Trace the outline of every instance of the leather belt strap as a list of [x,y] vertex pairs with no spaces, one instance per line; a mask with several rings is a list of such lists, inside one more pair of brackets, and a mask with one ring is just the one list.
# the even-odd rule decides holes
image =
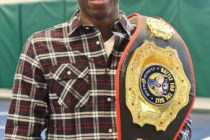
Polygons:
[[[196,93],[194,72],[191,57],[188,48],[178,33],[174,29],[174,35],[170,30],[172,27],[165,22],[161,23],[162,19],[155,19],[137,14],[133,14],[128,17],[131,21],[131,22],[136,21],[136,29],[132,36],[130,41],[124,51],[118,65],[116,77],[116,100],[117,122],[117,131],[119,140],[135,140],[140,139],[151,140],[176,139],[183,127],[192,109]],[[166,122],[161,121],[162,113],[153,118],[151,114],[147,117],[150,117],[152,123],[148,122],[146,117],[142,114],[149,105],[150,109],[146,109],[157,113],[164,110],[164,113],[168,111],[169,117],[164,117],[168,121],[170,117],[172,118],[166,127],[160,127]],[[171,51],[175,56],[171,60],[181,64],[176,67],[167,63],[169,56],[157,55],[160,53],[165,54]],[[137,78],[136,88],[127,82],[136,78],[134,75],[132,78],[132,71],[136,66],[140,72],[136,74]],[[151,62],[148,58],[140,57],[137,55],[145,55],[145,51],[148,51],[147,56],[153,53],[145,47],[150,46],[154,48],[156,52],[151,57]],[[167,110],[172,107],[173,102],[177,103],[177,106],[184,104],[173,116],[173,111]],[[167,24],[169,31],[162,31],[170,34],[161,34],[163,32],[152,28],[158,25],[161,30],[163,25]],[[190,90],[182,91],[179,84],[183,82],[186,86],[186,90],[187,88]],[[177,96],[183,92],[187,101],[184,101]],[[180,67],[183,71],[176,73],[175,69],[179,69]],[[136,62],[134,62],[138,60],[140,65]],[[138,109],[135,109],[139,107],[139,115],[138,113]],[[155,58],[161,59],[157,61]],[[187,86],[188,82],[189,80],[189,86]],[[150,22],[152,23],[150,28]],[[152,25],[154,21],[155,25]],[[149,63],[144,65],[143,63]],[[135,66],[133,69],[132,65]],[[141,94],[138,93],[138,89],[139,91]],[[137,60],[133,57],[135,56]]]

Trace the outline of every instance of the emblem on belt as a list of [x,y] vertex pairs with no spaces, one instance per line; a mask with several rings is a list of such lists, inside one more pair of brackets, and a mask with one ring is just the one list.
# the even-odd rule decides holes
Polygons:
[[140,85],[140,89],[142,94],[145,98],[146,100],[155,105],[162,105],[167,103],[171,101],[175,94],[176,88],[175,80],[172,73],[171,73],[169,69],[162,65],[156,64],[152,64],[150,65],[145,67],[145,68],[141,74],[139,81]]
[[147,20],[147,26],[149,29],[153,37],[154,36],[158,38],[161,38],[165,40],[167,40],[171,38],[175,32],[173,28],[171,26],[161,19],[149,18]]
[[190,83],[185,74],[183,67],[176,50],[170,47],[162,48],[158,46],[153,42],[149,41],[145,41],[141,46],[136,49],[128,65],[126,73],[126,104],[131,114],[133,119],[133,123],[140,125],[141,127],[145,124],[149,124],[155,126],[157,131],[165,131],[169,124],[174,120],[181,109],[186,106],[189,101]]

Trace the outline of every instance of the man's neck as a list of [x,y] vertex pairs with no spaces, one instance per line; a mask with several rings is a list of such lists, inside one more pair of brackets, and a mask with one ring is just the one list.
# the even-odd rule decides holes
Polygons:
[[85,16],[81,14],[80,16],[80,20],[82,24],[87,25],[93,25],[97,27],[101,33],[104,41],[108,40],[113,34],[111,31],[110,27],[119,17],[119,15],[117,14],[106,18],[100,19],[92,18],[88,18]]

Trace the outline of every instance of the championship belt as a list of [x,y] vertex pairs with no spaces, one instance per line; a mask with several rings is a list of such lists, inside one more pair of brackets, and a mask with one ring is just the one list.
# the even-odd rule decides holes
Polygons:
[[116,99],[117,121],[117,131],[119,140],[168,140],[177,139],[177,138],[185,123],[192,109],[195,97],[195,81],[193,67],[190,55],[187,47],[182,39],[176,31],[167,23],[161,19],[142,16],[138,14],[134,14],[129,17],[130,22],[137,25],[135,31],[123,53],[118,66],[116,77]]

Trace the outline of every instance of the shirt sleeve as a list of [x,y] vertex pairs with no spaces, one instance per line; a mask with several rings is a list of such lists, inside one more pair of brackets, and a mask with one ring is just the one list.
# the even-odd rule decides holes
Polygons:
[[25,45],[21,54],[17,68],[14,80],[12,97],[10,106],[7,118],[5,133],[5,139],[17,139],[15,140],[22,139],[41,139],[41,134],[42,130],[46,127],[47,123],[48,113],[47,104],[48,94],[46,81],[43,75],[43,72],[37,59],[36,54],[34,50],[34,47],[29,39]]
[[189,119],[187,119],[183,128],[179,135],[177,140],[190,140],[191,138],[192,133],[191,130],[191,125],[192,121],[190,117],[187,118]]

